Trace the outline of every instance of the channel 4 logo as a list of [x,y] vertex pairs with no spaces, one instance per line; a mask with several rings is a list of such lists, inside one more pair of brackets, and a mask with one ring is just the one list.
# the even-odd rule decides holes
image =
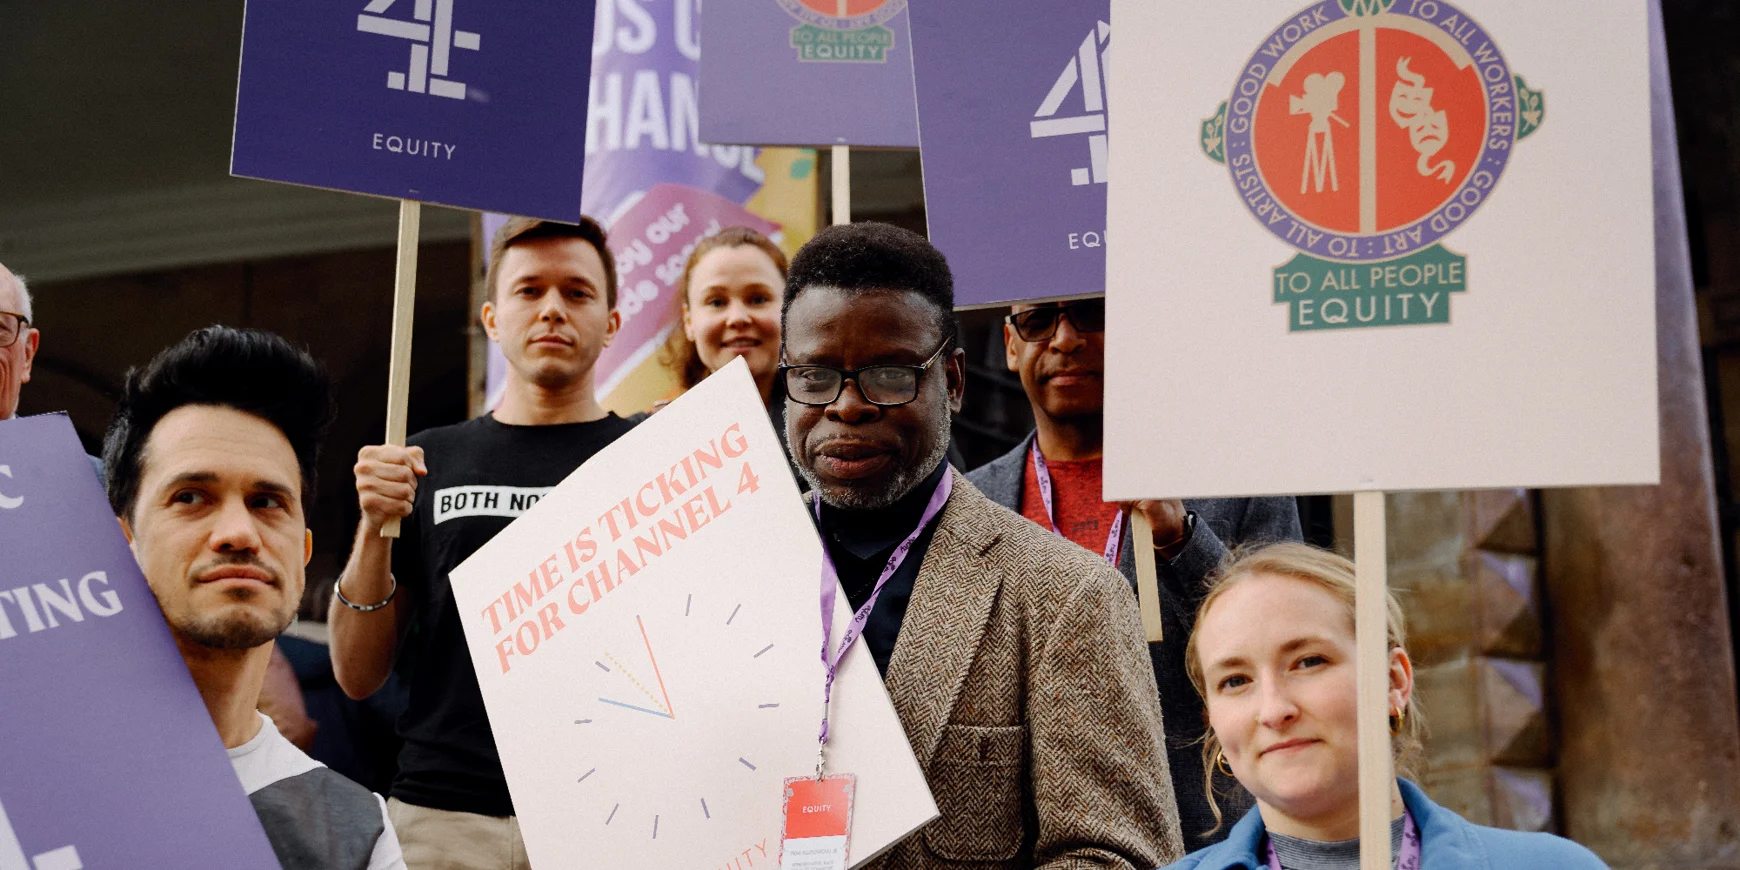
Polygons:
[[[24,502],[24,497],[20,496],[13,497],[6,495],[4,491],[0,491],[0,510],[13,510],[21,507]],[[0,477],[11,479],[13,475],[10,467],[6,465],[0,465]]]
[[480,33],[455,29],[454,23],[455,0],[408,0],[407,5],[413,5],[412,20],[385,16],[399,0],[372,0],[358,16],[357,30],[411,41],[408,71],[390,71],[387,76],[387,88],[463,100],[467,94],[466,84],[449,78],[453,50],[480,51]]
[[[1079,135],[1088,136],[1090,166],[1071,169],[1071,181],[1074,186],[1107,183],[1108,145],[1106,111],[1105,65],[1109,51],[1110,24],[1099,21],[1087,34],[1074,55],[1067,62],[1030,122],[1030,136],[1034,139]],[[1072,96],[1079,100],[1082,113],[1059,115]]]
[[19,838],[6,813],[4,805],[0,805],[0,870],[84,870],[76,847],[69,845],[38,854],[28,860]]

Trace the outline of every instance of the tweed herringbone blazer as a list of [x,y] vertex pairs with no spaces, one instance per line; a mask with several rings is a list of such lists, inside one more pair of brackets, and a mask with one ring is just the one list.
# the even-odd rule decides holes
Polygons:
[[956,472],[953,489],[921,566],[885,682],[942,815],[871,865],[881,870],[1064,868],[1155,868],[1183,855],[1158,699],[1134,596],[1121,576],[1101,559],[993,503]]
[[[1295,498],[1188,499],[1183,504],[1200,516],[1194,538],[1174,560],[1159,565],[1159,595],[1165,640],[1149,645],[1149,653],[1166,719],[1169,757],[1186,850],[1194,851],[1223,839],[1229,824],[1253,805],[1253,799],[1235,779],[1215,772],[1215,796],[1228,823],[1222,825],[1211,807],[1205,783],[1201,741],[1205,732],[1204,703],[1187,675],[1184,649],[1194,626],[1196,609],[1208,591],[1211,572],[1228,556],[1229,547],[1303,539]],[[1006,454],[966,475],[988,499],[1019,513],[1034,434]],[[1118,568],[1134,589],[1134,535],[1125,536]]]

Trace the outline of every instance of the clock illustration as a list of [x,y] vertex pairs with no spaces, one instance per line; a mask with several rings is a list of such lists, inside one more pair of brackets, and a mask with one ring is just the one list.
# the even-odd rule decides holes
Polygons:
[[[769,621],[777,617],[760,603],[696,591],[639,601],[633,617],[619,616],[612,636],[593,638],[589,663],[572,676],[581,684],[568,696],[579,761],[571,775],[573,802],[569,817],[595,843],[610,842],[648,867],[678,866],[690,858],[705,866],[719,866],[747,849],[759,861],[758,845],[771,849],[768,864],[777,863],[777,836],[784,778],[813,769],[815,732],[821,717],[820,652],[777,641]],[[815,672],[815,697],[789,698],[792,668]],[[768,829],[776,839],[751,838],[749,842],[720,841],[725,832]]]

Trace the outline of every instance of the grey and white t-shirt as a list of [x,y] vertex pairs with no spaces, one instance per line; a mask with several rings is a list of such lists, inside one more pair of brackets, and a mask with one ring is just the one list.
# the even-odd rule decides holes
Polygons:
[[284,870],[405,870],[406,866],[383,799],[309,757],[283,737],[269,718],[262,714],[260,732],[245,744],[228,750],[232,764],[255,809]]
[[[1269,833],[1270,843],[1283,870],[1359,870],[1359,839],[1334,842],[1322,842]],[[1391,824],[1391,854],[1393,867],[1399,853],[1405,821],[1398,817]]]

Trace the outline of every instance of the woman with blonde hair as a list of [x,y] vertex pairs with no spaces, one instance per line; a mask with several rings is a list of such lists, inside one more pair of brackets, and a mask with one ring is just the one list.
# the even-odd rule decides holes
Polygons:
[[753,229],[732,226],[699,242],[690,255],[678,285],[682,304],[682,329],[673,331],[661,355],[661,362],[678,376],[681,393],[740,356],[745,359],[766,404],[775,409],[775,387],[780,345],[780,313],[788,262],[784,253],[773,241]]
[[[1301,544],[1275,544],[1233,557],[1202,601],[1186,650],[1188,674],[1205,700],[1210,729],[1204,743],[1206,766],[1233,775],[1256,799],[1256,807],[1235,824],[1225,841],[1192,853],[1170,867],[1182,870],[1327,870],[1358,867],[1359,796],[1353,563],[1337,554]],[[1391,854],[1403,870],[1506,870],[1510,868],[1562,868],[1600,870],[1607,865],[1584,847],[1552,835],[1514,832],[1474,825],[1431,801],[1414,783],[1399,777],[1391,788]],[[1403,776],[1411,772],[1422,726],[1414,696],[1414,676],[1400,604],[1388,595],[1388,698],[1392,751]]]

